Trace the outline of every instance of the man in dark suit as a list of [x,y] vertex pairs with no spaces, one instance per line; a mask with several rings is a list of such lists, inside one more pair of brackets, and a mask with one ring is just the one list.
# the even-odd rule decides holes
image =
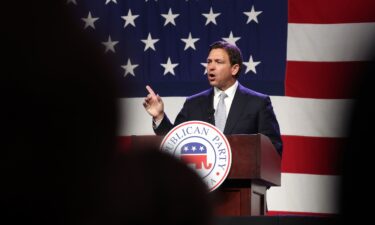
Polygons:
[[[237,80],[241,71],[242,61],[241,51],[235,46],[223,41],[219,41],[212,44],[209,49],[209,54],[207,60],[207,72],[208,80],[212,88],[187,98],[182,109],[177,116],[174,124],[172,124],[164,112],[164,105],[161,97],[154,92],[151,87],[145,86],[149,93],[145,99],[143,104],[146,110],[153,118],[153,127],[156,134],[160,135],[164,135],[170,131],[173,127],[181,123],[192,120],[198,120],[207,122],[223,128],[221,130],[225,135],[236,134],[253,134],[260,133],[269,137],[279,154],[282,155],[282,142],[279,127],[269,96],[256,92],[241,85]],[[223,118],[218,115],[224,109],[224,124],[220,125],[219,123]],[[221,100],[221,94],[226,96]],[[225,102],[220,105],[221,101]]]

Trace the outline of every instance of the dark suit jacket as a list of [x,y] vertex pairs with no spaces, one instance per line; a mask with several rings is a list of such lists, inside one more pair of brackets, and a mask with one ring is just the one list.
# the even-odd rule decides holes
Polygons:
[[[223,133],[227,135],[234,134],[253,134],[260,133],[269,137],[279,154],[282,155],[282,142],[279,127],[269,96],[256,92],[239,84],[234,97],[227,119],[225,128]],[[157,135],[165,135],[175,126],[186,121],[197,120],[203,121],[214,124],[214,117],[213,100],[214,90],[212,88],[187,98],[181,110],[177,116],[174,124],[172,124],[166,115],[158,127],[154,130]]]

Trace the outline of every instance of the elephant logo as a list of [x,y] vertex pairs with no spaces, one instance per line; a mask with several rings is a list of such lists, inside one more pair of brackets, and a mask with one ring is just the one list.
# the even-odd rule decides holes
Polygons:
[[227,139],[223,133],[211,124],[201,121],[188,121],[178,125],[168,132],[168,133],[163,139],[160,145],[160,150],[174,156],[186,164],[199,175],[207,186],[209,191],[212,191],[216,189],[223,183],[230,171],[232,160],[231,148]]
[[204,169],[211,169],[212,165],[212,163],[208,163],[207,160],[207,150],[206,146],[200,143],[196,142],[191,142],[186,144],[181,147],[181,159],[187,163],[188,164],[193,164],[195,165],[195,169],[202,169],[202,164],[204,167]]

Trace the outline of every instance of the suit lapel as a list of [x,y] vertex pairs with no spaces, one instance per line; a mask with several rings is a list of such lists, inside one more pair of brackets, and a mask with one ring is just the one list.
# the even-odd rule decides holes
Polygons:
[[199,115],[203,115],[203,121],[206,122],[210,123],[214,125],[214,115],[213,100],[214,94],[213,88],[211,88],[205,93],[206,97],[204,98],[202,98],[202,101],[200,102],[200,106],[201,114]]
[[235,94],[229,113],[226,123],[224,131],[224,134],[231,134],[234,127],[237,122],[238,121],[243,110],[246,105],[246,101],[245,96],[242,92],[241,88],[243,87],[239,84],[235,93]]

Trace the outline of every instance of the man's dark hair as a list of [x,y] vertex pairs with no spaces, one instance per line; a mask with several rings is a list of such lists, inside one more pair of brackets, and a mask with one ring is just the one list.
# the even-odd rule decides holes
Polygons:
[[236,46],[224,41],[217,41],[210,45],[209,50],[209,52],[214,49],[224,49],[227,53],[229,56],[229,58],[231,66],[237,64],[239,65],[239,69],[236,75],[235,75],[237,79],[242,69],[242,62],[243,62],[242,58],[242,54],[239,48]]

